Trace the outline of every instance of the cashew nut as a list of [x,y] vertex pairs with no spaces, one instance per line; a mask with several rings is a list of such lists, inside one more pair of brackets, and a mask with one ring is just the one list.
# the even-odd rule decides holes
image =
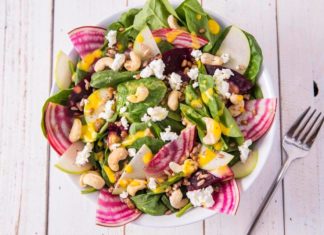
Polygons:
[[80,119],[75,118],[77,119],[74,119],[73,123],[69,136],[69,140],[73,143],[77,141],[81,138],[82,130],[82,124],[80,120]]
[[235,117],[239,116],[239,115],[245,111],[244,107],[244,103],[245,105],[243,98],[241,101],[236,104],[231,105],[228,109],[232,116]]
[[100,176],[98,172],[94,171],[90,171],[81,175],[80,178],[79,183],[81,187],[91,186],[92,187],[98,190],[104,187],[105,183],[104,179]]
[[121,140],[120,136],[118,136],[116,132],[109,132],[108,135],[108,148],[112,151],[116,145],[117,144],[121,142]]
[[168,103],[167,101],[168,106],[172,111],[176,111],[179,105],[179,100],[181,93],[178,91],[175,90],[171,91],[171,92],[168,97]]
[[127,191],[129,195],[134,196],[135,196],[135,195],[138,191],[146,188],[146,184],[147,184],[145,180],[133,180],[127,187],[126,191]]
[[95,63],[94,67],[94,71],[97,72],[102,71],[107,67],[111,68],[110,67],[112,66],[114,59],[110,57],[104,57],[100,59]]
[[168,24],[171,29],[181,29],[181,28],[178,23],[176,18],[172,15],[169,15],[167,19]]
[[171,206],[177,209],[179,209],[185,206],[189,202],[187,198],[183,198],[183,195],[180,189],[176,189],[178,190],[173,191],[169,199],[170,201]]
[[119,161],[126,159],[128,155],[128,151],[123,147],[118,147],[112,151],[108,157],[108,164],[111,170],[116,171],[120,170],[119,169]]
[[203,64],[212,65],[222,65],[223,63],[223,61],[221,57],[207,53],[203,53],[201,57],[201,61]]
[[143,101],[147,98],[149,94],[149,89],[144,86],[139,86],[138,88],[137,86],[136,93],[133,95],[131,95],[127,96],[127,100],[132,103],[138,103]]
[[140,68],[141,64],[141,58],[133,51],[131,51],[130,54],[130,60],[127,60],[124,64],[124,68],[125,66],[126,70],[131,71],[136,71]]
[[203,143],[207,145],[213,145],[217,143],[220,139],[221,135],[221,128],[219,123],[213,119],[208,117],[204,117],[203,120],[205,122],[207,129],[207,133],[203,138]]

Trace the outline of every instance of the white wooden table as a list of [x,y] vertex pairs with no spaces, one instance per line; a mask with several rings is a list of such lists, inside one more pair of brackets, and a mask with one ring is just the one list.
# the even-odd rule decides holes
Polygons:
[[[119,228],[107,228],[95,226],[94,220],[95,210],[93,203],[82,196],[71,183],[66,181],[67,177],[52,167],[57,157],[50,149],[40,130],[41,105],[49,94],[53,56],[59,49],[65,49],[68,42],[66,32],[77,26],[94,24],[109,15],[139,4],[143,4],[145,0],[0,0],[0,201],[0,235],[23,234],[51,234],[56,235],[111,234],[141,235],[158,234],[186,235],[243,234],[282,162],[279,140],[297,114],[310,104],[323,108],[324,94],[324,5],[323,0],[301,0],[297,1],[253,0],[203,0],[202,4],[206,9],[217,12],[253,34],[259,41],[263,50],[266,64],[276,86],[280,100],[280,133],[277,137],[278,141],[261,175],[249,190],[243,194],[239,210],[236,217],[218,215],[205,221],[182,227],[166,229],[145,228],[132,225]],[[309,157],[294,164],[289,171],[282,186],[278,191],[256,229],[255,234],[287,235],[324,234],[324,155],[324,132],[311,152]],[[317,81],[320,90],[318,98],[313,98],[313,80]]]

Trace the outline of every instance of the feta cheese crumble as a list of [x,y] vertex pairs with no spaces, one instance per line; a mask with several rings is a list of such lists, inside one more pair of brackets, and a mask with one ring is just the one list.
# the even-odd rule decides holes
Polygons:
[[134,148],[129,148],[128,150],[128,154],[130,157],[134,157],[136,154],[136,149]]
[[199,85],[199,83],[197,82],[195,82],[192,84],[193,88],[197,88]]
[[250,151],[249,147],[252,143],[252,141],[253,140],[249,139],[245,141],[242,145],[238,147],[240,154],[240,158],[243,163],[245,163],[248,158]]
[[124,191],[119,195],[121,199],[126,199],[128,196],[128,192],[126,191]]
[[200,60],[201,55],[202,57],[202,52],[199,50],[192,50],[191,55],[193,57],[197,60],[196,61]]
[[230,59],[230,55],[227,53],[223,53],[220,57],[222,60],[224,64],[228,63]]
[[[159,106],[157,106],[153,108],[151,107],[150,106],[147,110],[147,114],[151,117],[150,118],[153,122],[165,120],[164,119],[167,117],[168,113],[167,109]],[[145,115],[141,118],[143,119]],[[146,116],[145,119],[147,118]]]
[[99,114],[99,118],[105,119],[106,120],[112,117],[114,113],[115,112],[113,108],[115,104],[115,101],[113,100],[108,100],[105,105],[105,108],[103,112]]
[[188,72],[187,74],[191,80],[196,81],[198,77],[199,71],[197,67],[193,67],[195,68],[191,68]]
[[153,72],[156,78],[157,77],[159,79],[164,80],[165,76],[163,74],[165,69],[165,65],[162,59],[157,59],[159,60],[153,60],[149,65],[150,68]]
[[75,162],[76,165],[81,166],[86,165],[84,164],[88,163],[88,158],[90,157],[90,153],[91,153],[93,148],[93,144],[92,143],[88,143],[84,146],[83,150],[79,151],[78,151]]
[[114,60],[111,66],[111,69],[114,71],[118,71],[123,65],[126,59],[126,56],[123,54],[117,53],[115,56]]
[[178,138],[178,137],[177,133],[171,131],[171,127],[169,126],[166,128],[165,128],[164,132],[161,132],[160,134],[161,138],[164,142],[168,141],[172,141]]
[[151,118],[146,112],[141,119],[142,122],[148,122],[152,119]]
[[147,185],[149,189],[154,190],[157,188],[157,184],[154,178],[150,177],[148,181],[148,185]]
[[208,208],[214,205],[214,200],[212,195],[213,191],[214,191],[212,186],[208,186],[207,188],[191,191],[188,191],[186,194],[190,201],[193,206],[196,207],[202,206],[203,207]]
[[147,78],[153,75],[154,73],[152,69],[148,66],[146,66],[140,73],[140,77],[145,78]]
[[119,112],[121,113],[119,114],[122,114],[126,112],[127,108],[128,107],[124,106],[122,107],[121,107]]
[[121,124],[124,128],[126,131],[128,129],[129,125],[129,124],[126,118],[124,117],[123,116],[120,120]]
[[108,41],[108,47],[110,47],[110,48],[114,46],[117,42],[117,31],[115,30],[110,30],[107,34],[106,38]]
[[182,84],[182,80],[180,75],[176,73],[173,72],[173,74],[172,72],[169,78],[169,82],[170,86],[173,90],[180,90]]
[[229,69],[216,69],[213,76],[215,80],[215,82],[216,88],[218,93],[226,98],[229,98],[231,94],[229,92],[229,84],[226,80],[230,78],[230,77],[234,75],[232,71]]

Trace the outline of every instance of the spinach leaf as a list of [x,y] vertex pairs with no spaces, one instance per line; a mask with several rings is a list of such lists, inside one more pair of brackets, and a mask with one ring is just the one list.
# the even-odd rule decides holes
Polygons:
[[105,70],[103,71],[97,72],[92,75],[90,85],[95,88],[101,88],[113,86],[116,86],[121,83],[126,81],[133,80],[133,76],[137,74],[139,72],[135,72],[125,71],[121,72],[110,70]]
[[50,97],[46,100],[42,108],[42,109],[41,128],[44,136],[47,137],[47,135],[45,125],[45,113],[48,103],[52,102],[53,103],[62,105],[66,105],[68,98],[72,91],[72,89],[68,89],[66,90],[62,90]]
[[158,216],[156,215],[164,215],[164,214],[168,209],[162,202],[160,199],[161,199],[161,195],[153,195],[145,194],[141,194],[139,195],[138,195],[131,197],[131,199],[138,209],[143,212],[147,214]]
[[148,146],[153,153],[157,153],[163,146],[165,143],[160,139],[155,138],[146,136],[146,137],[141,138],[137,140],[128,147],[130,148],[134,148],[138,151],[144,144]]
[[230,113],[226,107],[224,107],[223,115],[220,116],[220,120],[222,124],[222,133],[226,136],[238,138],[239,137],[243,137],[243,135],[235,120]]
[[172,44],[167,41],[163,40],[161,42],[157,43],[157,45],[162,55],[164,52],[165,52],[170,50],[174,48]]
[[86,71],[82,70],[81,70],[77,65],[76,70],[73,76],[74,76],[74,83],[77,84],[85,78],[90,75],[90,73]]
[[127,106],[127,111],[122,114],[124,116],[132,123],[135,122],[140,122],[143,115],[147,112],[147,108],[157,106],[161,102],[164,97],[166,93],[167,88],[163,81],[155,78],[142,78],[144,79],[130,81],[119,84],[117,88],[118,95],[117,102],[117,111],[126,104],[127,100],[127,96],[134,94],[139,86],[144,86],[149,89],[149,94],[147,98],[143,102],[137,103],[129,103]]
[[259,99],[263,98],[263,93],[259,85],[257,84],[256,83],[251,92],[252,97],[255,99]]
[[215,120],[219,120],[218,106],[217,103],[215,96],[214,87],[214,80],[212,76],[203,74],[199,74],[198,78],[201,95],[203,101],[207,106],[211,115]]
[[148,128],[149,128],[148,124],[147,123],[139,122],[135,122],[131,124],[129,129],[129,133],[130,135],[134,135],[135,133],[139,131],[143,131]]
[[230,30],[232,26],[229,26],[227,27],[223,30],[221,34],[213,46],[213,48],[211,50],[211,54],[214,54],[215,55],[222,43],[225,38]]
[[[197,0],[185,0],[181,5],[176,8],[176,11],[180,18],[185,22],[188,29],[191,33],[194,33],[208,39],[209,41],[207,45],[203,49],[204,52],[207,52],[211,50],[214,44],[220,35],[221,29],[220,25],[205,12]],[[200,31],[204,28],[204,32]]]
[[161,121],[157,122],[156,123],[160,129],[164,129],[168,127],[169,125],[171,128],[171,130],[177,133],[180,133],[184,128],[184,127],[181,123],[181,122],[175,120],[168,117],[167,118]]
[[249,42],[251,55],[249,65],[247,69],[244,74],[245,76],[255,84],[258,75],[261,69],[263,58],[262,51],[255,38],[250,34],[246,32],[244,32]]
[[203,103],[200,96],[191,85],[188,85],[185,90],[185,100],[186,104],[192,107],[196,111],[203,116],[209,116],[208,111],[206,107]]
[[175,17],[181,21],[176,12],[168,1],[169,0],[148,0],[140,12],[135,16],[134,23],[134,28],[139,31],[144,28],[145,25],[148,25],[151,30],[162,28],[168,28],[169,26],[167,20],[168,16],[171,15],[175,16]]
[[134,8],[129,10],[129,11],[122,14],[117,22],[115,22],[108,26],[108,28],[107,32],[110,30],[116,30],[117,32],[117,40],[119,44],[118,47],[120,52],[121,52],[125,51],[128,47],[128,45],[129,41],[133,41],[138,33],[138,32],[133,26],[134,19],[136,15],[140,10],[141,9],[139,9]]

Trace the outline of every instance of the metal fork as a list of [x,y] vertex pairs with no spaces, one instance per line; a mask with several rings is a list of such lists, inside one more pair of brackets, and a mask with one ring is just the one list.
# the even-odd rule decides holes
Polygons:
[[289,167],[294,160],[305,157],[308,153],[312,146],[319,132],[324,121],[324,118],[321,112],[319,112],[315,109],[310,112],[311,108],[312,107],[308,107],[298,118],[290,128],[283,138],[282,147],[283,145],[284,152],[287,157],[285,162],[281,168],[275,180],[272,184],[265,197],[257,212],[254,217],[247,233],[247,235],[250,235],[260,218],[265,208],[266,208],[270,201],[279,184],[285,175]]

